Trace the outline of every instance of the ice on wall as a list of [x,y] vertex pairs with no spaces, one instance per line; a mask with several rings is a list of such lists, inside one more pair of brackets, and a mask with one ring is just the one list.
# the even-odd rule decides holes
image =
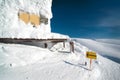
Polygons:
[[[50,20],[52,17],[51,7],[52,5],[52,0],[0,0],[0,38],[47,38],[47,36],[51,33]],[[32,13],[30,14],[42,15],[43,17],[48,19],[48,23],[47,24],[43,23],[42,22],[39,26],[35,27],[32,27],[34,26],[30,23],[27,24],[23,22],[23,21],[18,18],[18,12],[21,10],[25,12]]]

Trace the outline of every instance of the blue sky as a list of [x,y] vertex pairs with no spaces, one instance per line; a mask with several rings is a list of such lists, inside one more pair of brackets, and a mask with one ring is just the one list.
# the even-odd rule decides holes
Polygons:
[[120,38],[120,0],[53,0],[53,4],[52,8],[53,16],[52,21],[51,19],[52,32],[55,32],[63,34],[68,35],[71,37],[84,38]]

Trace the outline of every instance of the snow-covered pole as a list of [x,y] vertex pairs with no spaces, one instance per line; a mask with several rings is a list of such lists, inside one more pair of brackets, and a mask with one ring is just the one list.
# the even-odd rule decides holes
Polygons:
[[65,40],[63,43],[63,47],[65,48]]
[[74,42],[72,41],[69,42],[70,46],[70,52],[73,52],[74,54]]

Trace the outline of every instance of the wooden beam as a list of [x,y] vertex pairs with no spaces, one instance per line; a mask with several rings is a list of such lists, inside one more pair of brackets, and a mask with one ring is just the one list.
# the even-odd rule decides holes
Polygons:
[[47,39],[41,39],[29,38],[0,38],[0,42],[8,42],[6,41],[11,42],[17,42],[15,41],[19,42],[23,41],[21,42],[26,42],[39,41],[45,41],[48,42],[46,41],[55,42],[63,42],[68,40],[63,38],[59,39],[60,38],[53,39],[49,39],[51,38]]

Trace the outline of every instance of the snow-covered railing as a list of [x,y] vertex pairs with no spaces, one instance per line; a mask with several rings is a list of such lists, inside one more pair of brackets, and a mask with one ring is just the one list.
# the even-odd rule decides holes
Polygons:
[[29,38],[0,38],[0,42],[9,42],[7,43],[12,42],[18,42],[23,41],[21,42],[26,42],[39,41],[44,41],[57,42],[63,42],[68,40],[65,38],[63,38],[59,39],[61,38],[57,39],[58,38],[54,39],[41,39]]

